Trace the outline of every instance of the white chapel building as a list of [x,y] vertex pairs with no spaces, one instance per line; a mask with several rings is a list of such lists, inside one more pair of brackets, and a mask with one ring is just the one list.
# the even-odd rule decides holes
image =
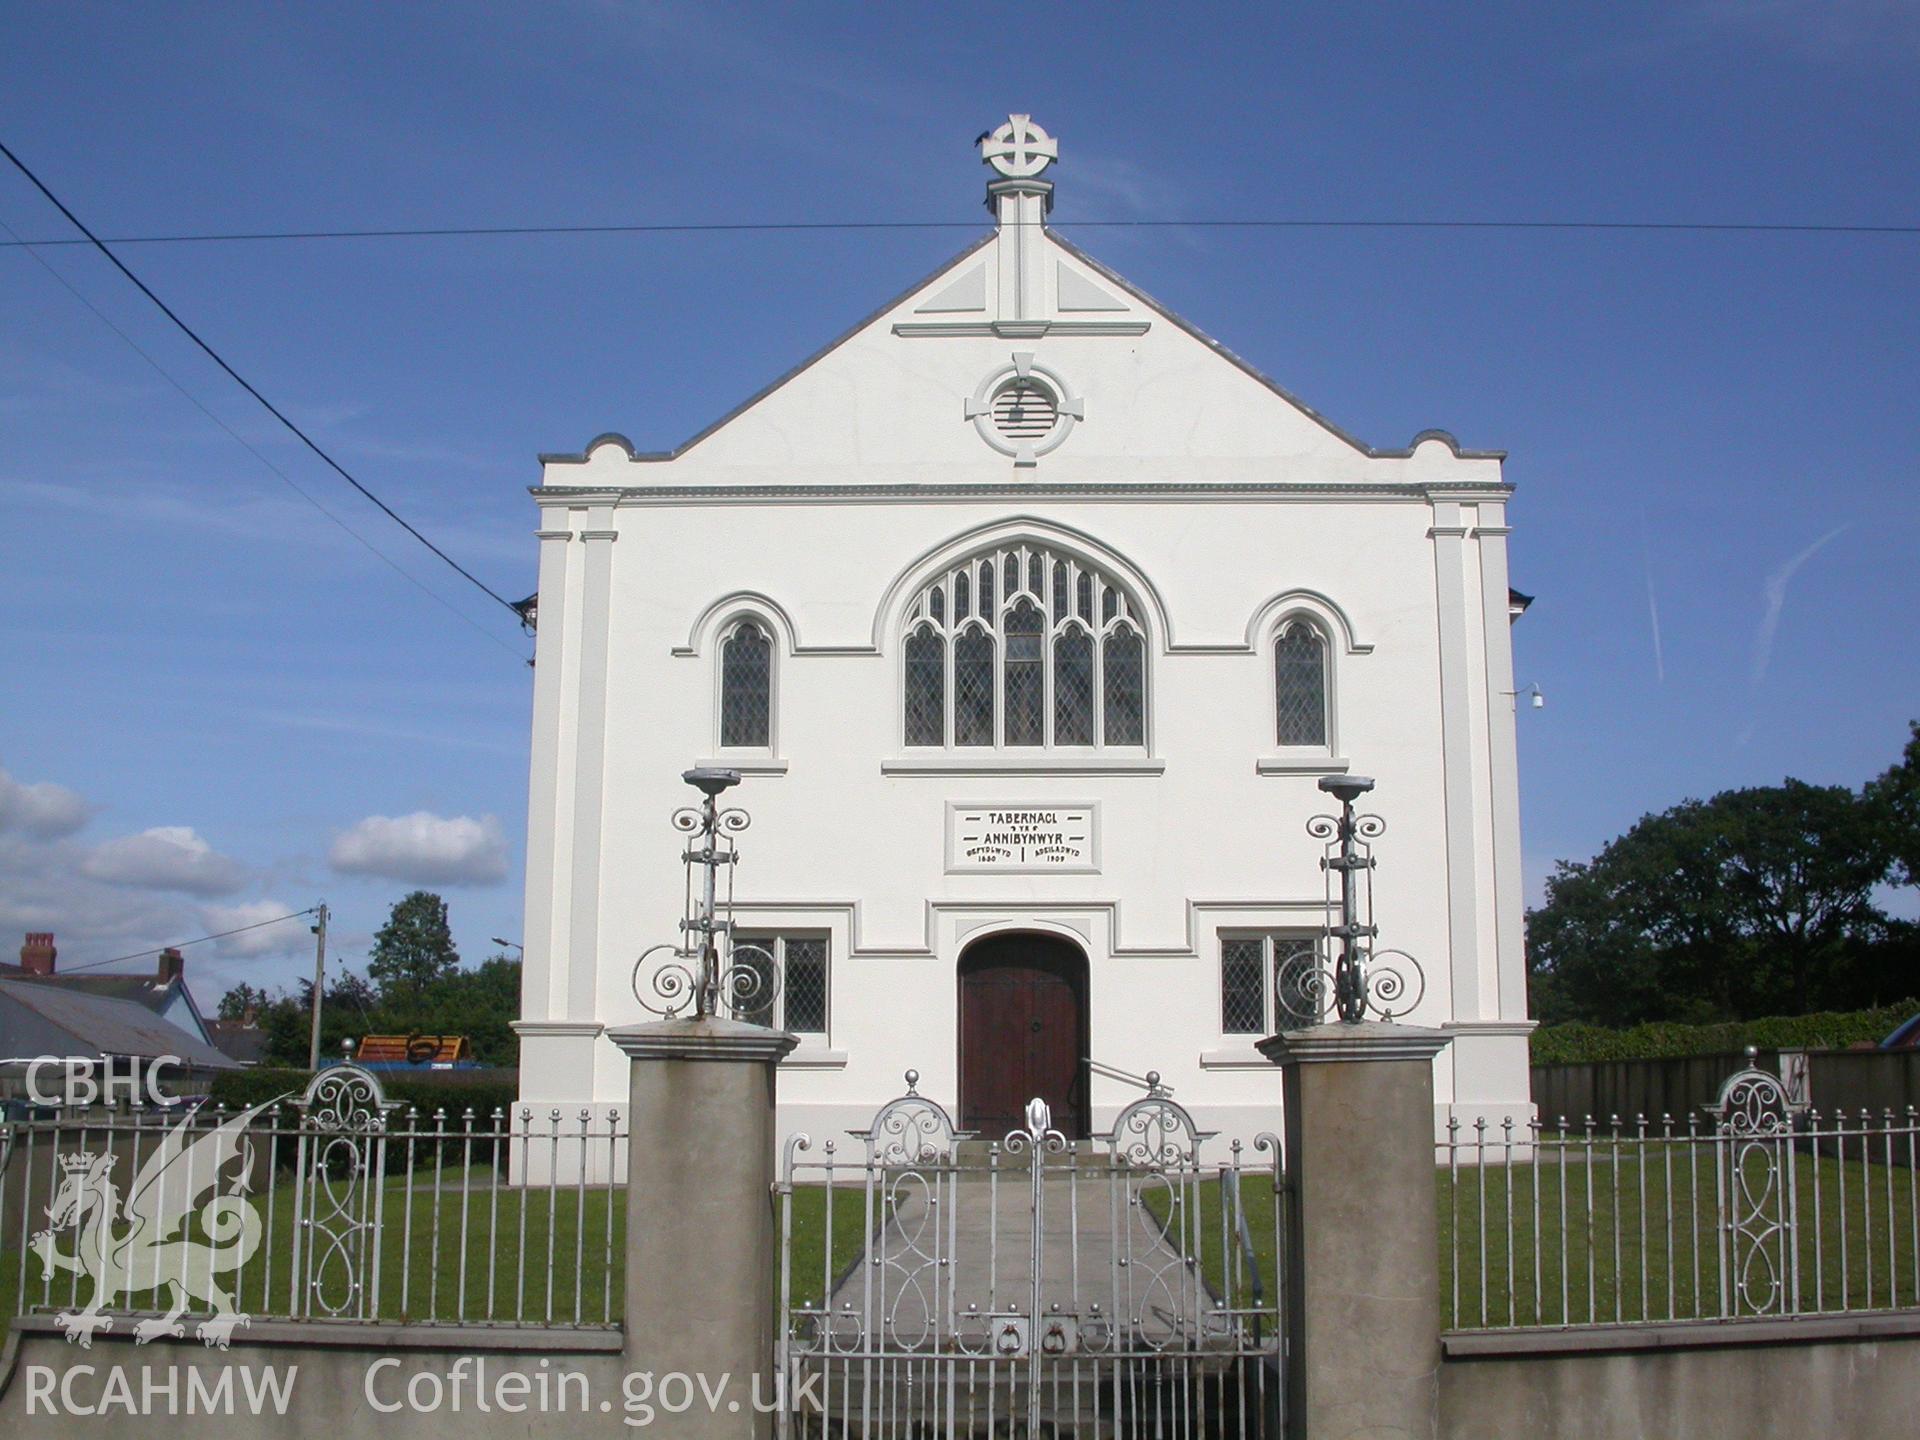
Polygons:
[[914,1072],[964,1127],[998,1136],[1038,1094],[1068,1134],[1098,1134],[1140,1089],[1105,1072],[1158,1073],[1202,1125],[1243,1140],[1277,1127],[1280,1074],[1254,1047],[1279,1026],[1276,967],[1321,939],[1329,905],[1310,818],[1336,808],[1317,782],[1345,772],[1375,776],[1377,942],[1417,956],[1427,983],[1409,1022],[1445,1028],[1454,1041],[1435,1061],[1439,1120],[1528,1111],[1526,1004],[1507,515],[1501,452],[1463,449],[1440,430],[1382,449],[1347,434],[1225,348],[1046,227],[1057,143],[1023,115],[982,139],[994,225],[964,252],[677,449],[643,453],[617,433],[543,460],[522,1010],[521,1098],[536,1107],[625,1107],[628,1064],[603,1031],[647,1018],[632,989],[636,958],[679,935],[684,837],[668,817],[698,798],[680,779],[695,764],[737,769],[744,780],[722,798],[752,815],[740,839],[733,922],[783,969],[772,1021],[800,1037],[779,1075],[780,1130],[845,1141]]

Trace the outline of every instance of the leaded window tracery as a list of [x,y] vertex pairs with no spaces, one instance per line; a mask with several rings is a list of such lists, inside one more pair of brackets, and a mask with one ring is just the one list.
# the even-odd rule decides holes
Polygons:
[[771,642],[766,630],[753,620],[741,620],[732,627],[722,645],[720,713],[720,742],[723,747],[766,748],[771,744],[771,701],[772,655]]
[[906,611],[903,653],[903,736],[909,747],[1144,747],[1146,742],[1147,676],[1145,629],[1138,607],[1105,573],[1042,546],[1018,543],[981,552],[935,578]]
[[1328,693],[1327,674],[1328,648],[1325,636],[1307,620],[1296,618],[1287,620],[1277,632],[1274,647],[1277,740],[1279,745],[1325,747],[1328,743]]

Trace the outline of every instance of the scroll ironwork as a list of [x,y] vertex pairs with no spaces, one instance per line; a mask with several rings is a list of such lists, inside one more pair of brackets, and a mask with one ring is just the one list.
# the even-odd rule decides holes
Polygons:
[[644,1009],[665,1019],[726,1017],[770,1024],[781,978],[773,955],[761,946],[734,943],[733,883],[739,857],[736,837],[751,825],[746,810],[719,805],[719,795],[740,781],[737,771],[696,767],[682,777],[704,793],[702,803],[677,809],[670,818],[674,830],[690,837],[682,856],[685,878],[680,938],[648,948],[634,964],[632,991]]
[[1715,1106],[1717,1181],[1720,1217],[1722,1312],[1730,1316],[1790,1313],[1798,1308],[1799,1267],[1797,1183],[1794,1116],[1788,1092],[1778,1077],[1758,1068],[1755,1050],[1749,1049],[1747,1066],[1729,1078],[1721,1088]]
[[1373,842],[1386,832],[1386,823],[1379,815],[1355,812],[1355,799],[1373,789],[1373,780],[1357,776],[1330,776],[1319,787],[1342,802],[1338,815],[1315,815],[1306,823],[1307,834],[1322,841],[1326,920],[1321,944],[1280,963],[1275,980],[1281,1016],[1293,1025],[1315,1025],[1333,1016],[1346,1023],[1359,1023],[1370,1018],[1390,1022],[1411,1012],[1425,996],[1425,975],[1419,963],[1406,951],[1373,947],[1379,931],[1373,920]]
[[385,1141],[389,1113],[398,1103],[387,1099],[375,1075],[350,1062],[321,1070],[293,1105],[300,1116],[293,1267],[297,1278],[297,1313],[359,1318],[379,1311],[379,1269],[375,1259],[384,1199]]

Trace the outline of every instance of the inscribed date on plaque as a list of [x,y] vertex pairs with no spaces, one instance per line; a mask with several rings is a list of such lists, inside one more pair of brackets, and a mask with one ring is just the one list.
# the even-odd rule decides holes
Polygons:
[[1096,811],[1092,805],[1010,807],[983,805],[949,805],[948,864],[951,870],[1091,871],[1097,869]]

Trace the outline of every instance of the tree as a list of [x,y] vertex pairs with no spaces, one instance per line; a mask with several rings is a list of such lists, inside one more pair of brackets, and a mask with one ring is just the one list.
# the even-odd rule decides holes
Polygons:
[[511,1028],[520,1015],[520,962],[497,953],[472,970],[457,970],[437,982],[423,999],[421,1028],[430,1034],[465,1035],[471,1040],[475,1060],[482,1065],[515,1066],[518,1061],[518,1038]]
[[272,1004],[272,998],[267,991],[243,982],[231,988],[218,1003],[216,1019],[226,1022],[237,1022],[251,1019],[256,1020]]
[[446,902],[431,892],[415,890],[394,905],[388,921],[377,933],[369,956],[368,976],[377,990],[381,1007],[404,1012],[416,1008],[434,983],[456,970],[460,960],[451,936]]
[[1729,791],[1645,817],[1588,863],[1561,862],[1548,882],[1546,904],[1529,915],[1529,946],[1536,1012],[1545,1020],[1577,1019],[1614,1026],[1658,1019],[1703,1021],[1869,1003],[1886,975],[1889,946],[1908,952],[1912,935],[1880,911],[1873,898],[1894,864],[1885,803],[1872,795],[1788,780],[1781,785]]
[[1920,887],[1920,720],[1910,723],[1910,733],[1900,761],[1868,786],[1869,796],[1883,808],[1883,816],[1888,829],[1888,842],[1895,859],[1895,880],[1907,886]]
[[[379,1030],[376,994],[365,977],[343,968],[329,979],[323,997],[320,1052],[323,1058],[337,1058],[342,1052],[342,1043]],[[266,1032],[266,1055],[270,1062],[304,1069],[308,1061],[312,1018],[311,999],[313,982],[302,977],[293,993],[278,995],[260,1017],[259,1023]]]
[[[521,964],[497,953],[473,969],[462,969],[448,927],[446,902],[430,892],[412,892],[392,907],[389,919],[375,937],[365,976],[341,967],[328,980],[322,1012],[321,1054],[329,1059],[341,1054],[341,1041],[371,1035],[467,1035],[480,1065],[513,1067],[518,1063],[518,1039],[511,1027],[519,1015]],[[267,1034],[267,1057],[274,1063],[304,1068],[308,1054],[312,981],[302,978],[291,991],[271,997],[245,986],[236,987],[222,1003],[243,1004],[242,992],[259,1007],[259,1022]]]

